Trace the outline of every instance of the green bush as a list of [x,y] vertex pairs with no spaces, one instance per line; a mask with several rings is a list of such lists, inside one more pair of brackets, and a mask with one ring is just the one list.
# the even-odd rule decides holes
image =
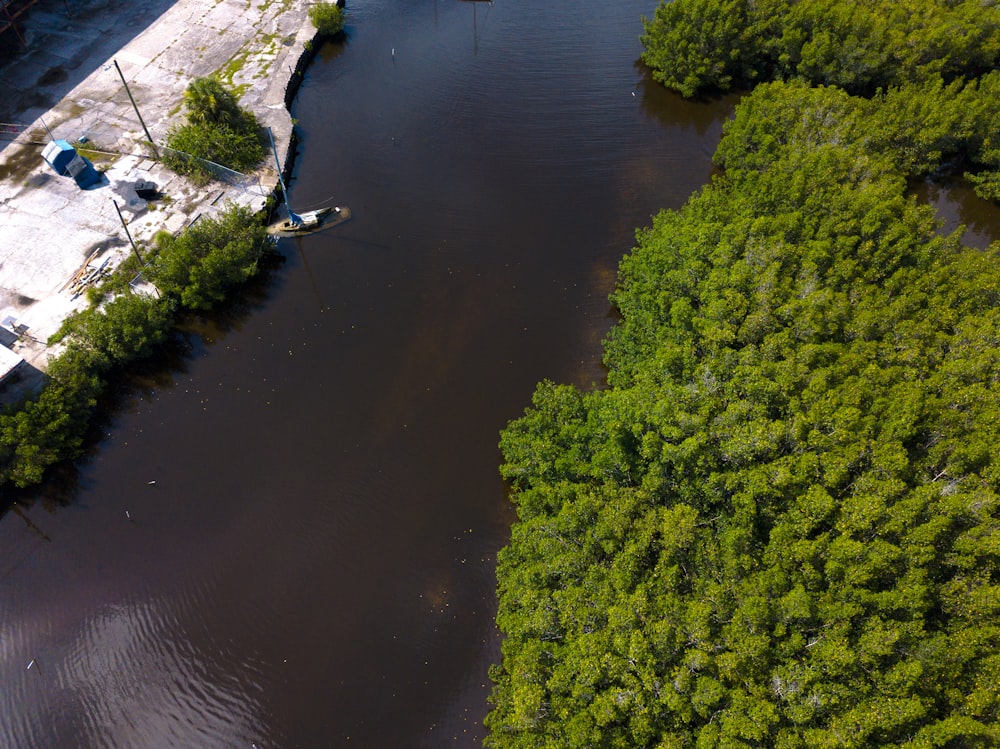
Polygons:
[[207,182],[214,176],[210,168],[196,159],[202,159],[236,171],[249,171],[255,168],[265,156],[265,146],[263,132],[254,114],[240,108],[235,94],[215,78],[196,78],[189,84],[184,96],[187,113],[186,121],[169,129],[166,142],[169,148],[197,158],[193,159],[170,153],[164,154],[164,162],[176,172],[188,175],[196,181]]
[[146,271],[147,277],[166,296],[177,299],[182,306],[191,309],[206,309],[223,299],[230,288],[245,281],[256,273],[258,260],[272,245],[266,229],[248,207],[232,204],[217,218],[203,218],[176,237],[164,232],[156,237],[155,253]]
[[335,2],[319,2],[309,8],[308,14],[311,21],[321,36],[334,36],[342,31],[344,27],[344,14],[342,10]]

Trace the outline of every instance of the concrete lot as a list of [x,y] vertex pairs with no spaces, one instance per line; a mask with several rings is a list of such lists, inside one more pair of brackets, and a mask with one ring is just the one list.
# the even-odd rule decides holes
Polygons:
[[[116,200],[139,247],[161,229],[178,231],[201,214],[210,214],[232,201],[261,206],[276,182],[276,170],[269,161],[240,187],[216,182],[199,188],[159,166],[113,62],[117,62],[154,141],[161,144],[170,126],[182,119],[182,93],[192,78],[218,73],[228,83],[246,88],[240,102],[274,131],[281,159],[285,158],[293,125],[284,103],[288,80],[314,30],[306,15],[308,4],[299,0],[152,0],[140,4],[118,0],[40,0],[18,23],[26,46],[8,32],[0,42],[0,123],[14,123],[0,139],[0,340],[34,367],[43,370],[50,353],[43,344],[69,313],[85,304],[85,296],[74,295],[69,285],[87,265],[113,267],[131,251],[115,207]],[[76,142],[85,138],[87,147],[106,153],[91,158],[103,177],[98,185],[82,191],[71,178],[57,175],[41,158],[42,148],[49,140],[46,125],[53,138]],[[166,197],[149,203],[138,198],[132,187],[136,180],[152,180]]]

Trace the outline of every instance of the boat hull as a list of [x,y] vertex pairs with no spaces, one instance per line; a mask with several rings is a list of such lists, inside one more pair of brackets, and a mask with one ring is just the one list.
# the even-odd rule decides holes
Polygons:
[[307,219],[315,215],[315,221],[306,221],[297,225],[293,224],[287,219],[268,226],[268,233],[277,236],[302,236],[331,228],[345,222],[351,218],[351,209],[345,206],[341,206],[334,208],[327,208],[302,214],[302,217]]

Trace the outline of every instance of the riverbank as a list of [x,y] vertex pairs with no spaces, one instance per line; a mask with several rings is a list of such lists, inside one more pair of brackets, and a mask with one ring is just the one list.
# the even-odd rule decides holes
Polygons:
[[[118,211],[139,247],[161,230],[177,232],[204,215],[213,215],[231,201],[262,210],[278,179],[270,159],[256,172],[200,187],[162,168],[146,135],[159,144],[180,116],[184,89],[193,78],[215,74],[241,94],[241,104],[273,131],[281,160],[287,169],[293,146],[292,120],[288,108],[309,58],[315,33],[304,3],[265,3],[252,9],[235,0],[185,0],[153,2],[139,10],[116,0],[97,0],[72,4],[41,0],[19,26],[25,46],[0,64],[0,73],[9,89],[0,105],[0,118],[11,141],[0,141],[0,343],[26,360],[4,384],[0,396],[9,401],[38,382],[52,352],[44,343],[67,316],[87,303],[75,281],[95,268],[114,269],[132,250]],[[93,189],[80,190],[71,178],[57,175],[41,158],[42,147],[52,138],[82,144],[103,178]],[[144,201],[134,190],[137,181],[153,182],[160,197]]]

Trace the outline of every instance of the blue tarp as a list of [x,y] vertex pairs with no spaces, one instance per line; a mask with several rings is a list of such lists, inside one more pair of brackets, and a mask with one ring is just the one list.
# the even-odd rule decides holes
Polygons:
[[65,140],[54,140],[45,146],[42,153],[43,158],[56,173],[62,176],[66,176],[69,163],[78,155],[73,146]]
[[43,148],[42,157],[58,175],[72,177],[80,189],[86,189],[98,183],[101,178],[89,160],[79,155],[71,144],[64,140],[54,140]]

